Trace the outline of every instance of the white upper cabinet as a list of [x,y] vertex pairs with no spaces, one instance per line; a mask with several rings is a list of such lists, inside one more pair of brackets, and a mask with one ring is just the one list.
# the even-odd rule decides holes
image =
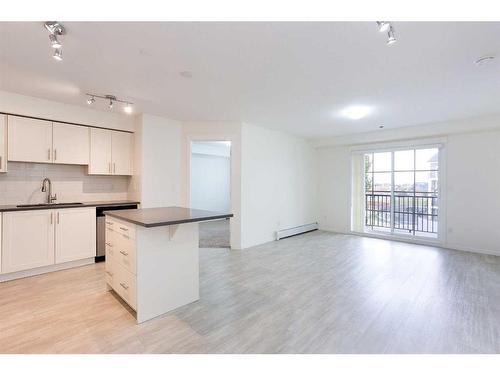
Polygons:
[[88,127],[53,122],[53,163],[70,164],[87,165],[89,164],[90,136]]
[[111,130],[92,128],[90,130],[90,160],[88,172],[90,174],[99,174],[106,175],[112,173],[111,148],[112,141],[111,138]]
[[63,164],[88,165],[88,173],[100,175],[132,175],[133,147],[133,134],[126,132],[69,124],[9,115],[0,115],[0,172],[5,172],[7,167],[7,160],[14,161]]
[[129,133],[104,129],[91,128],[90,133],[90,155],[89,174],[114,175],[132,175],[133,136]]
[[1,269],[2,273],[6,273],[30,269],[43,266],[54,264],[54,215],[52,210],[34,210],[32,211],[8,212],[3,212],[2,249],[2,262]]
[[7,172],[7,116],[5,115],[0,115],[0,172]]
[[96,257],[96,215],[95,208],[72,208],[70,209],[61,209],[55,211],[55,264],[82,259]]
[[21,117],[13,116],[8,116],[8,160],[11,161],[37,162],[42,163],[52,163],[52,122],[48,121]]
[[120,175],[132,175],[132,163],[133,137],[131,133],[120,132],[112,131],[112,152],[113,174]]

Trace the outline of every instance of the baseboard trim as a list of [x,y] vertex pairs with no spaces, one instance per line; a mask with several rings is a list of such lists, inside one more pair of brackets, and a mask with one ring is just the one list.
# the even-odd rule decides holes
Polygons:
[[4,282],[38,275],[57,271],[88,265],[95,263],[95,259],[93,256],[92,258],[88,258],[69,262],[47,266],[26,270],[19,271],[5,274],[0,274],[0,282]]
[[309,232],[316,230],[318,230],[318,223],[310,223],[312,224],[308,224],[295,227],[276,231],[276,240],[278,240],[297,235]]

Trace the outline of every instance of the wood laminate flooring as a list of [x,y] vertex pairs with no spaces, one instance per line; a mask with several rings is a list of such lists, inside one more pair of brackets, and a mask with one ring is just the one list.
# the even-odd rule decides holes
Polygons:
[[199,224],[199,248],[230,248],[230,220],[217,220],[213,221],[201,222]]
[[0,285],[0,353],[500,353],[500,257],[475,254],[377,239],[320,232],[314,232],[241,251],[222,249],[200,249],[201,300],[137,326],[131,311],[124,306],[114,294],[105,290],[103,263],[4,283]]

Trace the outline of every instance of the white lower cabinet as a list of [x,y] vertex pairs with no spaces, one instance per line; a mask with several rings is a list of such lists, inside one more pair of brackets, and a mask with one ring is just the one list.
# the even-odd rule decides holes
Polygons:
[[9,273],[94,257],[96,253],[96,237],[95,208],[68,208],[56,210],[38,210],[7,212],[3,213],[1,257],[1,274]]
[[74,209],[62,209],[54,211],[55,219],[55,263],[57,264],[96,256],[96,217],[95,208],[76,208]]
[[2,251],[2,273],[7,273],[30,269],[54,264],[54,214],[53,210],[35,210],[33,211],[7,212],[3,213],[3,219],[2,238],[3,242]]
[[106,217],[106,281],[109,287],[113,289],[125,302],[135,310],[137,309],[137,300],[136,253],[135,226],[129,224],[124,222]]

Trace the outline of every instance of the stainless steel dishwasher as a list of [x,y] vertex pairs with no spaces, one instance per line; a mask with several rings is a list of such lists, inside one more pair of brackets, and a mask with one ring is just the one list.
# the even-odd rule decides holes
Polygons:
[[104,212],[107,211],[119,210],[132,209],[137,209],[137,204],[127,204],[129,205],[117,206],[102,206],[96,207],[96,254],[95,261],[97,262],[105,260],[105,217]]

